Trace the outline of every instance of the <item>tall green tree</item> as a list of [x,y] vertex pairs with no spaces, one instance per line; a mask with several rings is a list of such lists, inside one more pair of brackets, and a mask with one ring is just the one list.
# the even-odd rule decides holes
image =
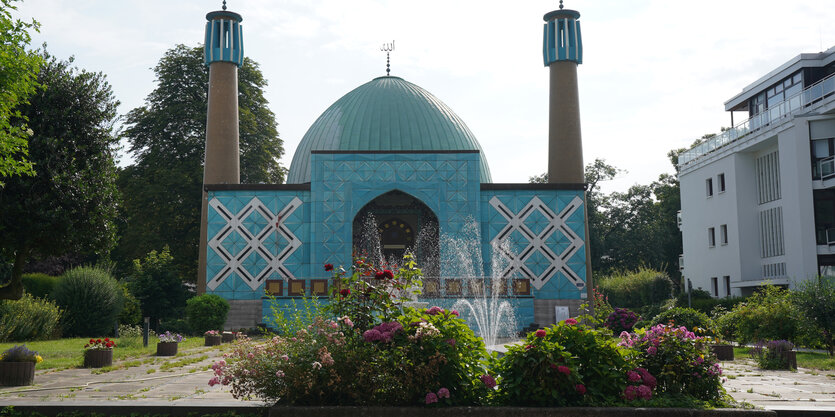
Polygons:
[[[154,69],[158,85],[149,95],[144,106],[134,109],[127,114],[124,136],[130,143],[129,149],[135,158],[135,164],[120,171],[118,183],[124,197],[120,221],[120,242],[113,256],[123,271],[128,271],[134,259],[143,258],[147,252],[169,246],[174,259],[173,265],[179,275],[190,282],[196,279],[205,136],[208,89],[208,69],[203,62],[203,48],[178,45],[166,52]],[[241,163],[241,183],[283,183],[286,171],[277,161],[283,154],[283,141],[279,138],[274,114],[269,109],[263,91],[267,84],[257,64],[247,57],[238,72]]]
[[26,49],[31,40],[29,30],[37,31],[39,26],[36,21],[27,22],[12,19],[11,10],[17,10],[13,3],[18,0],[0,0],[0,187],[4,185],[5,178],[17,175],[33,175],[34,171],[31,161],[27,159],[28,151],[28,139],[32,132],[27,125],[25,116],[20,112],[20,106],[26,104],[30,95],[38,88],[37,75],[43,61],[40,55]]
[[45,87],[31,96],[29,103],[20,107],[21,117],[27,117],[33,133],[29,140],[29,158],[37,167],[37,175],[11,177],[0,194],[0,256],[15,259],[10,283],[0,288],[0,299],[18,299],[22,294],[21,274],[25,263],[33,257],[74,253],[107,253],[115,244],[116,228],[114,222],[117,204],[116,173],[114,150],[118,141],[112,132],[118,104],[104,75],[72,68],[72,60],[62,62],[43,51],[44,64],[39,71],[38,82]]

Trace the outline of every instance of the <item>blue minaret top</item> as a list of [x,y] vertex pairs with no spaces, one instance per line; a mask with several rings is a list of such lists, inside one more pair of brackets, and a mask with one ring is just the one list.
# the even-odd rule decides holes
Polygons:
[[552,63],[558,61],[572,61],[578,64],[582,64],[582,44],[579,18],[581,14],[575,10],[563,9],[562,0],[560,2],[560,9],[547,13],[544,17],[545,22],[544,29],[543,49],[544,65],[548,66]]
[[207,66],[214,62],[230,62],[236,64],[239,68],[242,64],[244,55],[243,52],[242,29],[240,23],[242,19],[241,15],[226,10],[226,1],[224,0],[223,5],[223,10],[210,12],[206,16],[207,21],[205,32],[204,61]]

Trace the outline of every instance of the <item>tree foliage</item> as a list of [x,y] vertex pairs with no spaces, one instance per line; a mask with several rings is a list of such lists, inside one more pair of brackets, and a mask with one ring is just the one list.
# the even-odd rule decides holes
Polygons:
[[114,246],[117,196],[114,151],[117,141],[112,132],[118,105],[103,74],[79,70],[71,66],[72,60],[62,62],[43,51],[44,64],[39,71],[38,82],[45,87],[32,96],[29,103],[20,107],[21,116],[28,118],[33,134],[29,140],[29,159],[37,165],[36,176],[19,176],[11,178],[0,192],[0,235],[0,256],[15,259],[10,283],[0,288],[0,299],[18,299],[22,294],[21,276],[24,264],[32,257],[69,253],[106,253]]
[[820,277],[799,283],[795,291],[792,292],[793,302],[820,334],[825,342],[830,356],[835,355],[835,313],[835,278],[831,277]]
[[150,317],[155,325],[160,320],[181,317],[186,303],[187,293],[181,278],[172,266],[173,259],[167,246],[160,252],[152,251],[145,256],[143,260],[134,260],[133,271],[128,286],[131,293],[139,302],[141,306],[141,311],[145,316]]
[[41,56],[34,52],[25,50],[31,41],[29,30],[37,31],[39,26],[36,21],[26,22],[19,20],[13,20],[10,11],[17,9],[12,3],[18,0],[0,0],[0,188],[4,183],[4,178],[16,175],[34,175],[33,163],[27,159],[28,151],[28,139],[32,132],[27,125],[25,116],[20,112],[20,106],[26,104],[30,96],[38,88],[37,75],[43,60]]
[[[208,87],[208,69],[203,62],[203,48],[178,45],[166,52],[154,69],[158,86],[148,95],[145,105],[128,112],[124,134],[136,163],[120,171],[118,184],[124,195],[120,227],[121,240],[113,256],[123,270],[128,268],[132,260],[140,258],[153,249],[167,245],[171,247],[175,267],[179,275],[190,281],[195,280],[197,266],[201,194],[203,175]],[[246,58],[238,72],[241,163],[241,183],[282,183],[285,176],[285,170],[277,161],[283,154],[283,143],[278,134],[274,115],[269,109],[262,91],[267,84],[256,62]]]

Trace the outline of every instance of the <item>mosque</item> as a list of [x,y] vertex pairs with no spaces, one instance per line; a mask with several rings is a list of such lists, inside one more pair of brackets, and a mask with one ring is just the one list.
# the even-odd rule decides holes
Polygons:
[[[416,251],[419,260],[425,259],[423,298],[434,305],[449,307],[459,298],[478,296],[482,290],[464,282],[456,265],[441,261],[453,248],[437,243],[447,238],[471,238],[476,228],[484,276],[495,276],[502,280],[500,295],[514,305],[518,328],[534,323],[545,325],[577,314],[590,283],[582,152],[576,70],[582,59],[579,13],[562,7],[545,15],[543,52],[550,74],[549,184],[513,184],[492,182],[487,156],[471,131],[455,112],[428,91],[400,77],[385,75],[362,84],[329,106],[307,131],[296,149],[285,184],[239,184],[237,69],[243,62],[242,16],[228,10],[207,13],[204,60],[210,71],[200,259],[198,289],[227,298],[232,308],[225,328],[251,327],[268,321],[272,299],[285,309],[302,297],[326,297],[333,281],[323,264],[350,266],[353,253],[365,244],[369,229],[385,256],[398,257],[406,250]],[[490,270],[493,257],[500,258],[501,270]]]

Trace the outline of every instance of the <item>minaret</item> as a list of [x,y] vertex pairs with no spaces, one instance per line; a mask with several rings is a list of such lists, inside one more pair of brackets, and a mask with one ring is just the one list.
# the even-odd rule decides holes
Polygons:
[[[242,18],[239,14],[226,10],[226,1],[224,0],[222,10],[208,13],[205,33],[204,62],[209,68],[209,81],[205,155],[203,184],[240,184],[240,161],[237,70],[243,64]],[[204,292],[206,287],[207,213],[208,206],[207,193],[204,188],[202,195],[201,226],[197,288],[200,293]]]
[[582,46],[579,17],[580,13],[574,10],[564,9],[561,0],[559,9],[545,14],[544,41],[543,46],[544,64],[550,68],[549,125],[549,152],[548,175],[550,183],[584,183],[584,175],[577,75],[577,66],[582,63]]

